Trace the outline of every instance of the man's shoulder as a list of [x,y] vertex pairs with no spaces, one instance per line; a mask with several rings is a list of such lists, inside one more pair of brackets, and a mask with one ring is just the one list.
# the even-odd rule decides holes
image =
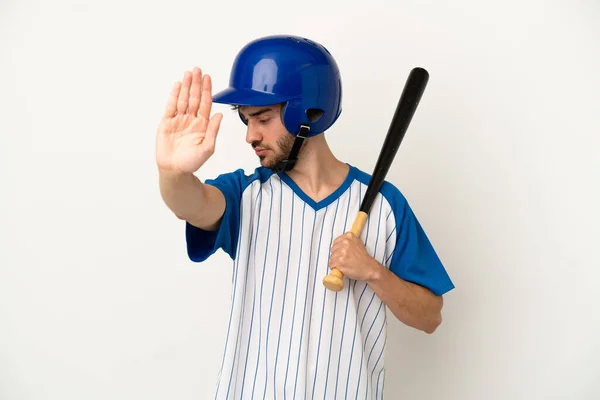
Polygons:
[[[407,201],[401,190],[393,183],[386,179],[382,183],[379,189],[379,193],[383,196],[392,207],[396,207],[401,206]],[[366,172],[357,167],[352,166],[355,170],[355,179],[363,184],[368,187],[369,184],[372,178],[372,174]]]
[[218,187],[225,186],[234,186],[241,191],[243,191],[253,183],[258,182],[263,183],[273,176],[273,171],[263,167],[258,167],[248,173],[244,168],[239,168],[231,171],[222,173],[211,179],[208,179],[204,182]]

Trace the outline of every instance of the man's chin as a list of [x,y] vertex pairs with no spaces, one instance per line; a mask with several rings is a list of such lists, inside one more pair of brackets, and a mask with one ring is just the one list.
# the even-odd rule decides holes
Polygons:
[[262,167],[271,169],[273,167],[273,163],[265,156],[258,156],[259,160]]
[[263,156],[259,156],[260,163],[262,167],[267,169],[274,170],[277,165],[279,160],[270,158]]

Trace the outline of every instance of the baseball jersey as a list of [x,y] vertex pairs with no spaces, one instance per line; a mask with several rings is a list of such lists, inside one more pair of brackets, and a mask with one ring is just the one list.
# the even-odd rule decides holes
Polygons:
[[[386,306],[366,283],[344,278],[344,289],[336,293],[323,287],[322,280],[330,271],[328,264],[331,245],[335,238],[350,230],[371,176],[350,164],[349,172],[342,184],[324,200],[316,201],[307,196],[288,175],[260,167],[248,175],[242,170],[226,173],[205,182],[221,189],[226,200],[226,209],[217,231],[208,231],[186,224],[187,254],[193,262],[202,262],[220,249],[231,256],[233,265],[231,306],[222,362],[216,386],[216,399],[382,399],[385,380]],[[370,255],[402,279],[422,285],[439,296],[455,287],[405,198],[395,186],[385,180],[374,202],[361,236]]]

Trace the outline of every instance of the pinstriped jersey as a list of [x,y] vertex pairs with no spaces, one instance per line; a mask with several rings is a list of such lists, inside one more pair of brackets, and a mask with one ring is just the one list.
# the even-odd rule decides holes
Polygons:
[[[288,175],[259,167],[249,176],[241,169],[205,182],[220,189],[226,198],[226,209],[218,229],[208,232],[186,223],[187,252],[192,261],[202,262],[220,249],[232,257],[232,293],[228,327],[223,350],[222,365],[216,386],[216,399],[382,399],[385,381],[386,306],[366,283],[344,278],[344,289],[338,292],[328,291],[321,282],[329,272],[328,261],[333,240],[351,229],[371,176],[350,164],[349,173],[340,187],[325,199],[315,202],[302,191]],[[428,288],[439,296],[455,287],[407,201],[396,187],[385,180],[374,202],[361,236],[369,254],[401,278]]]

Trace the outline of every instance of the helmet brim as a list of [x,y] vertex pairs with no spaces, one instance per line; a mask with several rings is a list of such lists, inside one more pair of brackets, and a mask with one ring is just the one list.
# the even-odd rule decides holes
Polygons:
[[242,106],[267,106],[283,103],[291,99],[269,93],[248,89],[243,89],[241,90],[232,88],[228,88],[213,95],[213,102],[215,103]]

